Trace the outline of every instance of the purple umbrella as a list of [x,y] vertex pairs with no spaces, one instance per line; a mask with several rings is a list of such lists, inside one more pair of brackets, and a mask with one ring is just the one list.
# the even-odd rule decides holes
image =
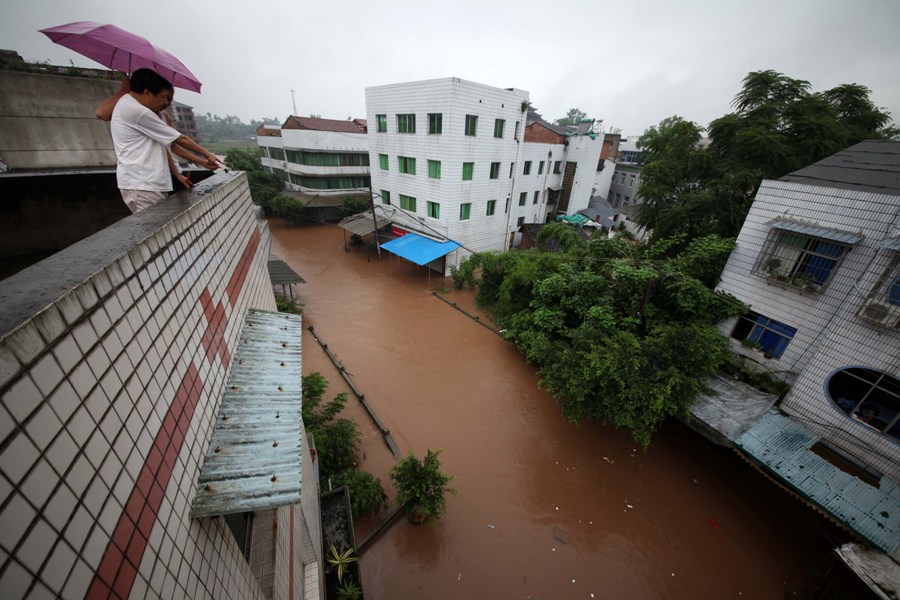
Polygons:
[[202,84],[179,60],[169,53],[155,46],[145,39],[110,24],[103,25],[88,21],[82,21],[39,30],[54,42],[77,52],[109,68],[130,74],[140,68],[150,68],[169,80],[174,86],[200,93]]

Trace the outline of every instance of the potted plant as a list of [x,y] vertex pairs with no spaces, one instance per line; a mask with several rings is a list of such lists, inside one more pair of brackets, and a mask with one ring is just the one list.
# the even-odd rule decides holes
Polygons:
[[352,580],[349,579],[339,587],[338,587],[336,592],[337,600],[362,600],[363,596],[362,589]]
[[339,583],[343,583],[344,576],[349,570],[351,565],[359,559],[354,555],[355,551],[353,547],[340,550],[332,543],[328,556],[325,558],[330,566],[330,570],[336,574]]
[[755,350],[761,350],[762,346],[760,342],[752,340],[750,338],[746,338],[741,341],[741,345],[748,349]]
[[456,490],[447,485],[454,478],[440,470],[441,464],[439,458],[440,450],[428,449],[425,458],[421,461],[411,453],[395,465],[391,470],[390,475],[397,492],[397,504],[406,507],[409,520],[416,524],[421,524],[431,519],[439,519],[446,511],[446,493],[456,494]]
[[773,258],[768,261],[766,265],[767,273],[769,277],[782,282],[786,280],[786,276],[782,274],[780,270],[782,265],[781,259],[777,258]]

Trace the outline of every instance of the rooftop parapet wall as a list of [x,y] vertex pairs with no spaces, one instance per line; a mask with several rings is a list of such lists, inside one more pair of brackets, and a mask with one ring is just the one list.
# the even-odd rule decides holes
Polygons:
[[91,78],[8,71],[0,71],[0,142],[0,161],[12,170],[21,170],[102,167],[115,168],[116,160],[108,124],[97,119],[93,111],[100,102],[118,89],[118,82]]
[[[0,515],[4,530],[0,543],[5,554],[3,595],[24,598],[31,590],[58,597],[107,597],[112,590],[122,597],[170,597],[261,598],[263,593],[222,519],[188,519],[188,512],[244,316],[249,308],[276,309],[266,265],[270,240],[267,228],[256,221],[245,175],[220,173],[135,215],[130,216],[0,284],[0,461],[5,484],[0,497]],[[296,568],[291,588],[302,598],[302,571]],[[278,533],[300,527],[301,511],[292,511],[293,524]]]

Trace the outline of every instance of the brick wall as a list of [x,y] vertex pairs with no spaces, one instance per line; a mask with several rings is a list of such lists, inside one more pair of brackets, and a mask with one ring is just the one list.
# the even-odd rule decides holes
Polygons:
[[[220,174],[145,211],[129,217],[0,284],[0,298],[6,310],[0,320],[0,485],[0,564],[0,584],[4,597],[127,598],[261,598],[261,589],[222,518],[189,520],[188,513],[243,318],[248,308],[276,309],[266,266],[270,239],[265,225],[256,222],[244,174]],[[302,590],[302,573],[294,573],[295,587]]]

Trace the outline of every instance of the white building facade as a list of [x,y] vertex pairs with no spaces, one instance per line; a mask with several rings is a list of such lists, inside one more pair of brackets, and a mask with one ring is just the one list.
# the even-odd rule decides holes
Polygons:
[[[378,202],[402,213],[397,220],[412,231],[437,239],[453,239],[463,245],[445,264],[445,271],[473,252],[508,249],[517,242],[516,234],[523,223],[543,222],[556,211],[573,213],[587,206],[593,191],[603,138],[585,128],[584,133],[569,133],[548,124],[536,125],[528,110],[528,92],[512,88],[502,89],[454,78],[367,87],[366,98],[372,188]],[[532,127],[543,127],[549,131],[536,136],[530,133]],[[568,208],[559,207],[560,199],[568,199]]]
[[759,190],[724,271],[718,289],[731,294],[751,306],[752,313],[723,323],[722,332],[733,337],[734,349],[793,385],[779,408],[817,434],[829,446],[878,475],[900,480],[900,266],[900,193],[896,174],[900,169],[900,142],[865,142],[776,181],[765,181]]
[[263,167],[282,176],[290,190],[323,195],[353,192],[367,193],[369,181],[369,156],[365,121],[358,119],[344,121],[309,117],[297,117],[291,116],[280,128],[265,124],[257,130],[257,140]]

